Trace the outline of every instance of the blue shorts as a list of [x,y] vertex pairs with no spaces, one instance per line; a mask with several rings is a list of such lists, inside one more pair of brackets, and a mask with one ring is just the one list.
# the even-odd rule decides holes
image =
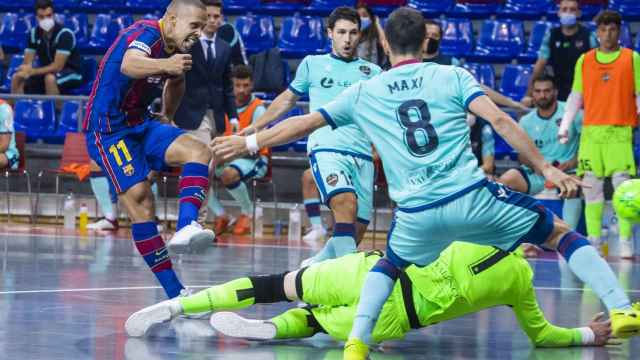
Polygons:
[[185,132],[175,127],[155,121],[147,120],[141,124],[110,134],[104,134],[97,132],[86,133],[87,146],[90,157],[98,164],[110,182],[117,194],[125,192],[133,186],[147,179],[148,175],[151,170],[161,171],[167,168],[165,161],[165,153],[174,140]]
[[223,164],[216,167],[215,173],[217,177],[222,176],[222,173],[225,168],[230,167],[238,171],[242,182],[255,178],[261,178],[266,175],[268,168],[268,158],[262,156],[257,159],[251,159],[243,158],[234,160],[228,163]]
[[370,156],[339,150],[320,149],[311,151],[309,155],[310,163],[314,179],[318,188],[323,203],[330,207],[330,201],[332,197],[341,193],[350,192],[354,193],[357,198],[357,217],[358,222],[365,224],[369,223],[371,216],[372,209],[375,168]]
[[553,214],[533,198],[527,195],[509,190],[506,186],[485,180],[470,187],[458,197],[443,204],[436,204],[410,212],[397,210],[388,237],[387,255],[396,266],[405,267],[412,263],[423,267],[435,261],[442,251],[454,241],[462,241],[489,246],[494,246],[506,251],[512,251],[521,243],[543,244],[553,231]]

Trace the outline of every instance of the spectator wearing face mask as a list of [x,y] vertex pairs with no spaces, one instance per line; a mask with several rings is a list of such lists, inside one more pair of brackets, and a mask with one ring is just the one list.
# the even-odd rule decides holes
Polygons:
[[579,57],[591,49],[598,46],[597,37],[593,32],[578,22],[581,13],[578,0],[563,0],[559,3],[558,14],[561,25],[552,29],[544,37],[527,91],[526,96],[521,100],[525,105],[532,106],[532,81],[549,69],[555,80],[558,92],[558,100],[566,101],[571,91],[575,65]]
[[[82,81],[81,69],[82,59],[78,51],[74,32],[55,22],[53,4],[52,0],[36,0],[35,9],[38,25],[32,29],[28,36],[28,44],[24,52],[24,62],[17,70],[12,79],[11,89],[14,94],[30,93],[37,94],[58,95],[81,85]],[[40,67],[33,67],[33,61],[37,55]]]
[[361,4],[356,7],[361,23],[361,36],[358,42],[357,51],[357,56],[362,59],[376,64],[382,66],[386,61],[386,56],[382,45],[384,36],[384,32],[378,18],[367,5]]

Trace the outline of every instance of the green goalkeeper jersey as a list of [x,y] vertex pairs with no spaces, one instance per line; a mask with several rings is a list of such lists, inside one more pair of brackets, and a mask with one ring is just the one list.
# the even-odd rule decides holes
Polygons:
[[414,295],[415,308],[421,325],[426,326],[455,318],[495,306],[506,305],[512,308],[520,326],[536,346],[561,347],[581,344],[580,330],[557,327],[547,321],[538,305],[532,281],[533,272],[527,261],[518,254],[506,253],[490,247],[476,245],[468,243],[456,242],[443,252],[437,261],[426,267],[411,266],[406,271],[413,284],[413,288],[418,294]]

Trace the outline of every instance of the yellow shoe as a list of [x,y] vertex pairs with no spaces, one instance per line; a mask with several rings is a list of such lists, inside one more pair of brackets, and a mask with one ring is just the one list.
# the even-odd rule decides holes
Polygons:
[[343,356],[343,360],[364,360],[368,359],[369,350],[367,345],[359,339],[355,338],[351,338],[345,343]]
[[612,310],[610,314],[612,331],[612,335],[619,338],[627,338],[640,335],[640,303],[636,303],[632,305],[632,309],[626,310],[618,310],[616,309]]

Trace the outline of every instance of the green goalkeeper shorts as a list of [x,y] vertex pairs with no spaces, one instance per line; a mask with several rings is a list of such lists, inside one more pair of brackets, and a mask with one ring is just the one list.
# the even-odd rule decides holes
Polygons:
[[580,145],[578,153],[578,158],[579,162],[577,171],[577,175],[582,176],[587,172],[591,172],[598,177],[609,177],[616,173],[625,172],[635,177],[636,170],[633,152],[633,139],[632,135],[633,129],[628,126],[603,126],[591,125],[583,128],[580,140]]
[[[362,285],[368,272],[377,262],[381,257],[381,252],[361,252],[322,262],[306,268],[296,280],[299,294],[303,301],[311,305],[319,305],[312,308],[312,312],[323,329],[332,337],[339,340],[346,340],[351,330]],[[385,305],[376,324],[373,334],[373,341],[378,342],[401,338],[409,331],[410,327],[402,296],[399,280]],[[413,298],[416,299],[416,291]]]

